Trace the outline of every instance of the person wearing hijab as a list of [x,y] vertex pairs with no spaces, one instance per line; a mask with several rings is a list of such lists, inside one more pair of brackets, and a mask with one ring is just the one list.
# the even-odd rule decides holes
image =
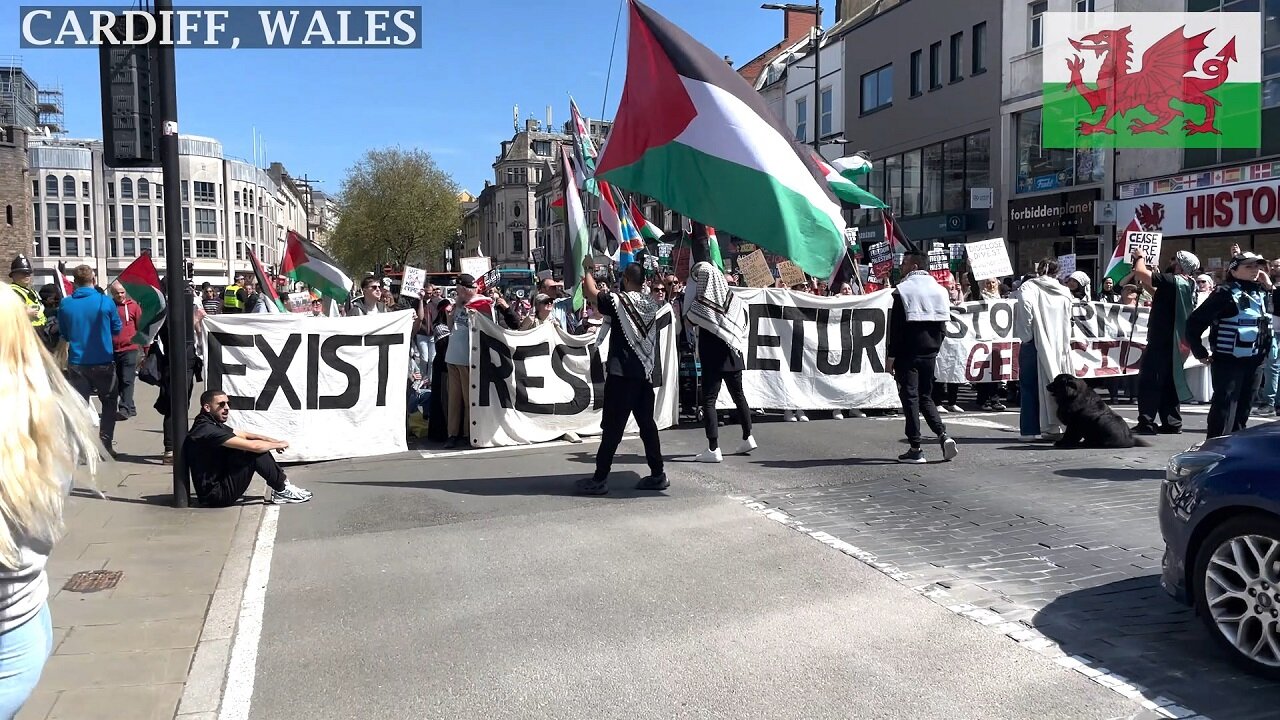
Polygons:
[[723,455],[718,442],[718,416],[716,405],[722,386],[727,387],[736,407],[742,431],[742,440],[732,454],[746,454],[759,447],[752,434],[751,411],[744,394],[742,379],[745,363],[748,329],[746,307],[730,289],[723,273],[711,262],[710,243],[700,225],[695,223],[695,239],[692,250],[694,263],[690,273],[683,306],[686,319],[697,328],[697,349],[702,375],[702,395],[704,427],[709,449],[695,457],[696,462],[720,463]]
[[1090,291],[1090,278],[1085,272],[1077,270],[1069,275],[1066,284],[1073,296],[1078,301],[1087,301],[1091,298]]
[[1200,260],[1191,252],[1179,251],[1165,272],[1155,272],[1148,266],[1144,252],[1135,248],[1133,255],[1135,277],[1142,287],[1153,294],[1148,321],[1147,346],[1142,357],[1138,377],[1138,423],[1133,432],[1144,435],[1182,433],[1181,402],[1190,402],[1193,398],[1184,370],[1188,343],[1184,335],[1189,317],[1194,307],[1194,291],[1192,278],[1200,272]]

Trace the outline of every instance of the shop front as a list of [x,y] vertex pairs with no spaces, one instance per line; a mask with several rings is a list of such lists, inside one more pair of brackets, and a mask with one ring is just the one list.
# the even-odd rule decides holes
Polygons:
[[1117,211],[1118,229],[1122,229],[1135,217],[1145,230],[1155,230],[1164,233],[1159,261],[1164,265],[1178,250],[1188,250],[1198,255],[1205,270],[1220,277],[1229,260],[1231,246],[1238,244],[1243,250],[1258,253],[1269,259],[1280,259],[1280,160],[1126,183],[1119,187]]
[[1074,255],[1077,269],[1086,272],[1096,284],[1102,268],[1099,262],[1104,250],[1100,242],[1101,235],[1099,227],[1094,224],[1094,205],[1100,198],[1100,189],[1095,188],[1012,200],[1009,204],[1007,243],[1015,271],[1020,274],[1032,272],[1036,263],[1044,259]]

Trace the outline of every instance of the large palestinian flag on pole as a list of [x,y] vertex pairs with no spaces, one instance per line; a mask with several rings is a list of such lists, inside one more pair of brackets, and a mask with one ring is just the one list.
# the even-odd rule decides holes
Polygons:
[[794,139],[792,133],[769,111],[760,95],[721,58],[646,5],[631,0],[627,77],[613,127],[597,162],[596,176],[624,189],[652,197],[671,209],[792,260],[809,274],[827,278],[844,250],[844,224],[839,205],[826,186],[824,174]]
[[[258,291],[261,296],[265,311],[271,313],[281,313],[286,312],[284,305],[276,292],[274,283],[252,249],[248,249],[247,253],[257,281]],[[244,312],[254,312],[254,308],[246,308]]]
[[574,309],[579,310],[583,307],[584,299],[582,284],[584,276],[583,264],[589,252],[589,232],[578,189],[572,169],[567,149],[562,147],[562,191],[565,209],[566,229],[566,237],[564,281],[567,287],[572,288]]
[[166,300],[164,290],[149,251],[145,251],[122,271],[116,279],[125,289],[128,296],[138,303],[142,313],[136,323],[137,331],[132,342],[144,347],[149,346],[154,340],[166,316]]
[[322,296],[341,303],[348,301],[354,283],[324,251],[294,231],[289,231],[285,253],[280,265],[280,272],[295,282],[303,282]]

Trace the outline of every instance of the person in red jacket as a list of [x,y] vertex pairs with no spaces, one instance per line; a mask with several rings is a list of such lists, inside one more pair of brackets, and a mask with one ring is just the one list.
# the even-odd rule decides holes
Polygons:
[[134,390],[137,373],[145,357],[144,348],[134,341],[138,331],[137,324],[142,312],[138,303],[128,296],[124,287],[117,281],[109,285],[109,292],[115,303],[122,325],[121,330],[113,336],[114,360],[117,384],[119,391],[119,404],[117,412],[117,420],[126,420],[137,415],[134,399]]

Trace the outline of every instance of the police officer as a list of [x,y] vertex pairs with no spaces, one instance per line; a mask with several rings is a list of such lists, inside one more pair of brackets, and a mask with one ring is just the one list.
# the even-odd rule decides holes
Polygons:
[[47,322],[43,309],[44,307],[37,292],[31,288],[33,275],[32,267],[28,259],[24,255],[18,254],[11,263],[10,278],[13,290],[17,293],[26,307],[28,316],[35,328],[44,328]]
[[[1264,258],[1253,253],[1246,252],[1235,255],[1230,264],[1228,281],[1218,286],[1189,316],[1186,323],[1186,338],[1195,357],[1210,366],[1213,390],[1208,420],[1208,438],[1219,437],[1245,428],[1250,412],[1255,379],[1261,363],[1268,353],[1271,340],[1271,317],[1267,310],[1267,296],[1271,289]],[[1210,327],[1211,352],[1204,347],[1201,336]]]
[[248,311],[242,306],[239,294],[242,288],[243,276],[236,275],[235,282],[225,287],[223,294],[223,313],[240,313]]

